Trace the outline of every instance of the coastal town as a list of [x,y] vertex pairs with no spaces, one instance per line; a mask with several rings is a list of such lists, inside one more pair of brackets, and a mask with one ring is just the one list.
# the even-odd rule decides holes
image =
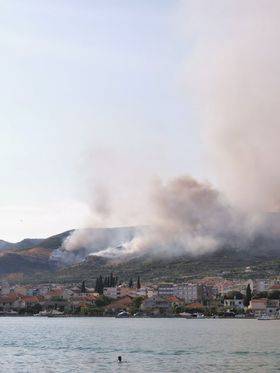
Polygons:
[[127,283],[119,281],[116,275],[112,273],[107,277],[98,276],[94,287],[87,286],[87,282],[83,281],[78,284],[39,284],[38,286],[22,284],[10,284],[6,281],[2,281],[0,285],[0,316],[41,316],[56,317],[81,316],[145,317],[220,318],[241,318],[280,319],[280,277],[266,278],[268,279],[231,280],[220,277],[208,277],[190,282],[162,283],[158,284],[152,283],[142,283],[140,277],[131,280]]

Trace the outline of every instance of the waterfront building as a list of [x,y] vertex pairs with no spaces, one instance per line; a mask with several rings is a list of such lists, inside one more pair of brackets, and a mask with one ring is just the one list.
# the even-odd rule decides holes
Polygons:
[[267,298],[262,298],[258,299],[253,299],[251,300],[248,308],[257,316],[259,316],[265,313],[266,313],[267,305]]

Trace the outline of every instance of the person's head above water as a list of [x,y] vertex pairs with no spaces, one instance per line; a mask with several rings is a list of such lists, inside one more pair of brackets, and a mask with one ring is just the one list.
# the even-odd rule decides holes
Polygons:
[[120,356],[118,356],[118,362],[121,362],[122,361],[122,357]]

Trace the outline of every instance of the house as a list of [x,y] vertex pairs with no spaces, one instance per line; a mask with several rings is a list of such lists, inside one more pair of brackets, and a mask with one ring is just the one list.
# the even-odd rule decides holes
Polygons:
[[0,286],[0,291],[1,295],[5,296],[6,295],[10,294],[10,286],[8,282],[6,281],[2,281],[1,285]]
[[254,279],[254,284],[252,288],[254,291],[254,292],[258,293],[263,292],[268,290],[270,286],[270,284],[269,280],[265,279],[256,279],[255,281]]
[[191,303],[186,305],[186,309],[193,310],[201,311],[204,307],[203,304],[199,303]]
[[280,293],[280,284],[273,284],[273,285],[269,287],[268,292],[270,293],[277,292],[279,291]]
[[26,306],[27,307],[31,307],[36,304],[40,303],[40,301],[39,297],[35,296],[23,296],[22,295],[21,300],[25,302]]
[[74,292],[72,290],[68,289],[64,289],[63,292],[62,297],[64,300],[68,300],[69,301],[74,296]]
[[224,307],[231,308],[240,309],[244,309],[243,299],[243,295],[239,292],[231,292],[224,296]]
[[224,307],[231,308],[237,308],[242,310],[243,308],[244,310],[243,298],[239,298],[235,296],[234,297],[226,298],[224,300]]
[[105,307],[105,311],[114,313],[117,312],[125,310],[127,311],[131,307],[133,302],[133,298],[127,295],[115,301]]
[[280,300],[278,299],[268,299],[267,303],[266,314],[273,316],[278,315],[280,310]]
[[184,301],[180,299],[175,296],[170,296],[166,298],[167,301],[175,305],[184,305]]
[[251,300],[248,308],[257,316],[261,315],[265,313],[266,313],[267,309],[267,305],[268,301],[267,298],[262,298],[258,299],[253,299]]
[[137,289],[136,294],[137,296],[146,297],[150,297],[154,295],[154,293],[153,289],[145,287],[141,287],[140,289]]
[[18,311],[26,308],[26,304],[24,300],[20,298],[16,299],[12,304],[12,307],[10,307],[14,310],[17,310]]
[[158,296],[154,296],[143,301],[140,308],[141,310],[142,311],[155,314],[163,314],[170,313],[172,310],[172,302],[168,301],[168,300]]
[[104,296],[105,296],[112,299],[116,299],[120,297],[120,287],[116,287],[118,286],[114,287],[105,287],[103,290],[103,292]]
[[4,311],[4,312],[8,311],[12,309],[13,304],[17,299],[18,298],[16,294],[12,293],[10,293],[10,294],[2,296],[0,296],[0,311]]
[[52,290],[44,296],[46,300],[47,299],[50,300],[54,299],[58,299],[60,298],[62,299],[64,295],[64,289],[60,288],[57,288]]

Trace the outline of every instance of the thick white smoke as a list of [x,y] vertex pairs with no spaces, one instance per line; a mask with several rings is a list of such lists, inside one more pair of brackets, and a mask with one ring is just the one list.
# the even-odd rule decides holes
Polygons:
[[[278,151],[280,139],[280,2],[276,0],[251,0],[207,1],[191,0],[184,3],[184,8],[179,17],[186,36],[186,46],[190,51],[186,59],[185,68],[182,78],[186,95],[186,103],[194,112],[208,156],[207,163],[213,180],[219,187],[220,193],[208,183],[197,181],[190,177],[180,177],[164,184],[159,182],[153,189],[150,205],[144,204],[143,209],[150,217],[148,223],[150,227],[118,247],[110,244],[97,251],[97,255],[116,257],[138,253],[149,252],[171,255],[175,253],[187,252],[195,254],[214,250],[224,244],[241,245],[263,228],[261,214],[269,212],[278,212],[280,207],[280,173],[278,165]],[[90,247],[92,238],[84,233],[75,233],[64,245],[66,250],[76,250],[80,244]],[[101,197],[98,209],[108,214],[107,204]]]
[[179,255],[185,253],[196,255],[212,251],[224,245],[243,245],[255,234],[256,222],[251,221],[249,217],[228,205],[223,196],[207,182],[200,182],[188,176],[173,179],[167,183],[158,182],[153,189],[151,201],[150,212],[153,216],[153,225],[142,230],[130,241],[123,244],[121,248],[109,247],[95,254],[102,256],[115,257],[137,255],[145,253],[156,255]]

